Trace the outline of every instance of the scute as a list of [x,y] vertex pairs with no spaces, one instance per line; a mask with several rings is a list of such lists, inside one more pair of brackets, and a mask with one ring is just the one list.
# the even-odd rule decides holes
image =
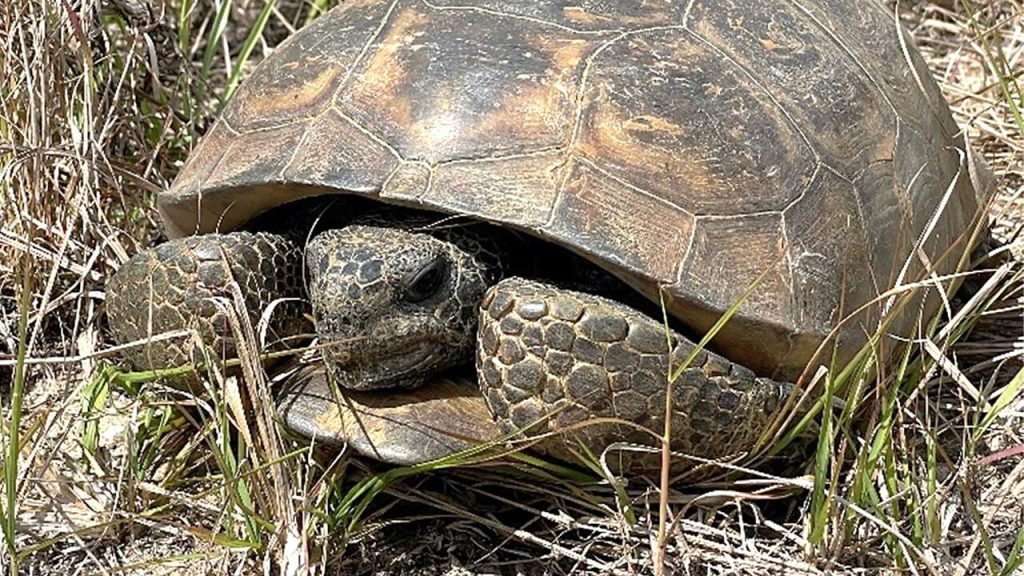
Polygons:
[[[776,378],[795,378],[837,325],[836,362],[843,363],[871,334],[886,303],[880,292],[918,279],[924,270],[917,243],[940,275],[952,270],[991,190],[975,188],[966,145],[922,60],[886,8],[870,0],[775,0],[753,4],[736,0],[696,0],[672,3],[585,1],[581,3],[502,0],[417,2],[346,2],[298,33],[259,66],[159,203],[170,236],[237,228],[261,211],[304,196],[340,192],[469,216],[515,227],[568,247],[616,274],[657,303],[663,292],[669,312],[701,334],[755,282],[759,285],[713,342],[732,359]],[[908,336],[917,320],[909,313],[888,326],[890,333]],[[930,312],[938,305],[933,297],[906,310]],[[861,315],[840,324],[847,312],[863,307]]]
[[825,162],[846,177],[853,177],[869,163],[891,156],[895,134],[895,114],[885,97],[858,64],[829,33],[794,4],[737,1],[699,2],[692,9],[688,26],[731,63],[749,72],[758,89],[773,98],[799,127],[801,137],[806,139]]
[[357,1],[345,3],[341,10],[332,11],[310,24],[305,34],[296,34],[280,46],[262,65],[260,74],[255,74],[241,86],[236,96],[225,109],[223,119],[234,131],[244,132],[282,125],[298,120],[311,118],[325,112],[340,85],[350,74],[363,48],[374,37],[375,27],[388,12],[388,3]]
[[[848,302],[866,303],[877,297],[888,285],[878,278],[872,265],[869,234],[864,228],[855,185],[829,169],[822,169],[802,198],[784,213],[785,232],[785,268],[791,280],[788,289],[791,293],[788,312],[793,324],[812,327],[811,332],[827,333],[854,311]],[[842,340],[836,344],[840,356],[847,357],[855,354],[860,341]],[[877,308],[866,309],[857,320],[862,325],[872,325],[878,321]],[[799,349],[800,345],[817,346],[816,341],[794,343],[788,354],[809,355],[814,351]],[[835,290],[834,285],[842,286],[852,270],[862,271],[856,283],[846,285],[843,290]]]
[[558,168],[565,155],[558,150],[542,153],[494,159],[481,159],[449,162],[435,167],[427,174],[430,178],[429,197],[425,186],[419,189],[411,187],[397,188],[391,181],[380,196],[386,199],[422,201],[438,209],[496,220],[526,228],[539,229],[549,220],[556,202],[561,181]]
[[[330,109],[305,128],[303,140],[292,151],[282,150],[282,155],[288,159],[288,165],[283,168],[282,179],[287,182],[317,186],[325,182],[332,182],[337,186],[351,191],[370,192],[377,189],[380,182],[394,172],[400,162],[396,154],[383,142],[363,130],[354,122],[336,109]],[[339,140],[337,134],[346,134],[347,138]]]
[[892,105],[901,124],[909,124],[917,130],[936,134],[946,138],[954,138],[959,131],[937,84],[933,81],[927,65],[914,46],[910,34],[893,19],[894,12],[879,2],[822,2],[801,0],[794,3],[832,37],[834,42],[864,70],[867,78],[884,94]]
[[[745,301],[741,310],[726,327],[732,330],[718,333],[728,338],[716,338],[716,344],[727,355],[759,372],[771,374],[780,358],[788,351],[790,336],[782,322],[759,325],[746,324],[748,318],[789,318],[792,308],[791,278],[786,267],[782,213],[763,213],[736,217],[706,217],[696,221],[693,240],[680,269],[679,280],[668,290],[673,296],[672,303],[684,308],[689,323],[699,333],[705,332],[713,326],[723,312],[741,299],[748,288],[756,282],[756,288]],[[699,300],[676,301],[678,294],[695,292],[704,296]],[[814,327],[804,324],[800,331],[812,332]]]
[[595,41],[539,23],[524,25],[521,21],[472,10],[439,10],[420,3],[405,2],[396,7],[343,91],[338,94],[338,106],[344,113],[394,147],[403,159],[433,164],[460,159],[522,154],[567,143],[576,90],[584,59]]
[[566,239],[599,258],[608,257],[621,270],[648,276],[660,283],[669,284],[675,280],[680,255],[686,253],[692,235],[693,219],[689,212],[648,192],[639,192],[636,188],[598,168],[594,163],[574,158],[567,169],[570,173],[564,182],[559,200],[542,231],[553,238]]
[[652,196],[651,200],[669,203],[693,215],[730,215],[783,210],[805,188],[815,168],[815,155],[782,110],[743,72],[688,31],[676,28],[637,32],[607,45],[594,59],[587,79],[576,151],[606,173]]

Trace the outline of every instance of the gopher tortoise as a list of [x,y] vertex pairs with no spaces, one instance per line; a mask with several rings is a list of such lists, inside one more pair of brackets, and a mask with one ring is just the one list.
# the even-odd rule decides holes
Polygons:
[[[559,458],[624,442],[649,443],[670,417],[673,450],[711,459],[753,450],[802,375],[848,363],[876,332],[886,335],[871,344],[881,364],[938,309],[937,289],[894,300],[902,287],[956,270],[978,236],[987,195],[965,142],[923,61],[894,18],[879,2],[858,0],[551,2],[515,0],[351,1],[329,12],[287,40],[251,74],[157,204],[171,242],[134,257],[109,281],[108,314],[116,339],[129,343],[175,328],[194,327],[217,353],[233,354],[238,336],[219,297],[240,295],[265,340],[286,339],[306,331],[301,302],[310,301],[325,366],[303,368],[279,402],[285,424],[305,434],[344,443],[389,462],[418,463],[503,434],[550,432],[535,447]],[[133,352],[136,366],[170,366],[192,359],[183,347],[162,342]],[[681,366],[702,336],[736,303],[735,313],[688,366]],[[649,466],[652,460],[638,456],[624,467]]]

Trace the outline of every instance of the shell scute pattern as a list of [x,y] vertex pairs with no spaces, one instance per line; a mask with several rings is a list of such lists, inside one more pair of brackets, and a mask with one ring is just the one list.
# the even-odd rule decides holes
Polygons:
[[[755,3],[724,1],[714,3],[697,1],[691,14],[691,29],[738,68],[748,71],[759,90],[773,99],[798,128],[800,137],[819,159],[851,178],[872,162],[890,156],[893,146],[892,138],[878,138],[882,134],[895,135],[896,113],[885,95],[843,45],[836,42],[833,34],[812,18],[796,3]],[[807,106],[807,98],[820,101],[822,106]]]

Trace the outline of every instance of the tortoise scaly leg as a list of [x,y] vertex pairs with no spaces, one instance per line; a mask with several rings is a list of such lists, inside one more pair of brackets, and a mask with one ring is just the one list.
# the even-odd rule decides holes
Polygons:
[[[663,433],[667,384],[671,365],[675,370],[694,349],[694,344],[677,333],[667,334],[663,324],[619,302],[524,279],[511,277],[491,288],[481,307],[477,359],[480,384],[487,403],[506,434],[531,427],[530,436],[562,429],[593,417],[615,418],[647,428],[659,435]],[[751,450],[775,413],[790,393],[792,386],[756,376],[753,372],[712,352],[702,351],[674,383],[672,397],[672,450],[707,458],[720,458]],[[553,436],[540,442],[536,449],[567,461],[580,441],[598,454],[612,442],[623,441],[657,445],[655,437],[632,426],[608,423],[578,427],[570,433]],[[623,455],[623,468],[637,470],[657,468],[658,456],[630,452]]]
[[[137,254],[122,266],[108,282],[106,290],[106,307],[113,337],[121,344],[149,338],[167,332],[191,328],[199,333],[204,343],[225,359],[236,355],[235,340],[227,317],[215,302],[215,298],[232,298],[232,283],[237,283],[254,327],[267,306],[277,299],[302,297],[303,293],[301,272],[302,252],[295,243],[283,236],[267,233],[234,232],[227,234],[214,234],[177,239]],[[130,349],[127,353],[130,363],[137,369],[162,369],[187,364],[193,361],[189,348],[182,339],[172,339]],[[278,337],[301,333],[305,328],[300,306],[293,302],[276,307],[271,325],[272,335]]]

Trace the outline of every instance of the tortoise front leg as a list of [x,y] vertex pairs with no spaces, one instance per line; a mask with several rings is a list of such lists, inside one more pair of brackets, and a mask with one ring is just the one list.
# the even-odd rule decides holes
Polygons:
[[[668,378],[696,346],[678,333],[667,333],[663,324],[620,302],[519,278],[509,278],[490,288],[480,313],[477,365],[481,387],[487,403],[506,434],[531,427],[530,436],[563,429],[593,417],[615,418],[647,428],[660,436],[663,432]],[[674,383],[672,391],[672,449],[704,458],[720,458],[751,450],[775,413],[788,396],[793,386],[758,377],[753,372],[712,352],[702,351]],[[580,441],[597,453],[618,440],[657,446],[657,439],[633,426],[610,423],[583,426],[539,442],[537,450],[568,461]],[[624,454],[623,468],[637,470],[657,467],[657,455]]]
[[[217,304],[216,299],[231,299],[237,285],[254,328],[267,306],[279,298],[301,298],[304,293],[301,274],[302,256],[300,248],[285,236],[268,233],[235,232],[191,237],[174,240],[135,255],[116,272],[106,286],[106,308],[112,334],[117,342],[123,344],[182,329],[194,329],[205,345],[224,358],[236,356],[235,338],[227,316]],[[181,339],[156,342],[127,350],[127,357],[136,369],[164,369],[191,363],[194,359]],[[270,327],[274,338],[302,333],[308,326],[301,313],[303,307],[293,301],[276,307]]]

